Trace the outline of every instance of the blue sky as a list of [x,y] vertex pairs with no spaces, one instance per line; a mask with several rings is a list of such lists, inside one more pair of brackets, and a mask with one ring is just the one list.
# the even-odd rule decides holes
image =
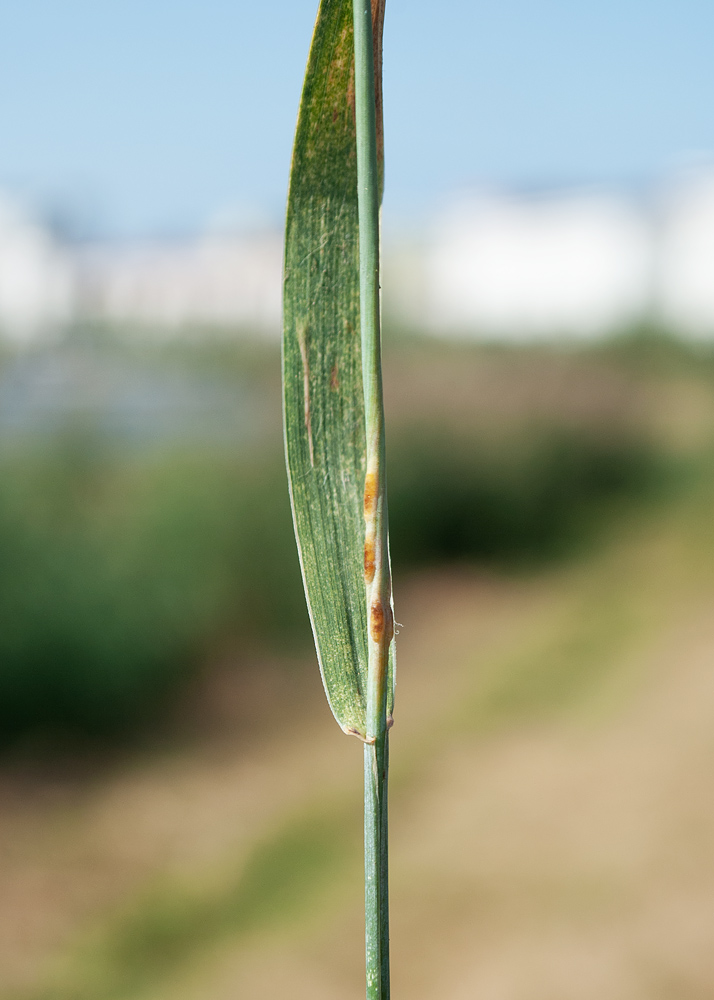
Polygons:
[[[317,0],[21,0],[0,0],[0,185],[74,225],[110,235],[176,234],[195,231],[214,220],[281,220],[293,128]],[[387,158],[386,215],[393,218],[419,217],[454,188],[483,183],[523,186],[582,183],[647,183],[714,154],[714,4],[709,0],[438,0],[387,0],[385,39],[385,103]]]

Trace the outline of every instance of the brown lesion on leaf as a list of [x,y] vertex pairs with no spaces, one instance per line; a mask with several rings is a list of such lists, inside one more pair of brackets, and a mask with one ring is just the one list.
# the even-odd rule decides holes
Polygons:
[[366,524],[366,530],[364,548],[364,573],[367,586],[371,585],[375,577],[377,556],[377,541],[375,533],[375,520],[377,509],[379,482],[376,472],[368,472],[365,478],[364,495],[364,516]]
[[368,472],[365,478],[364,497],[364,512],[365,520],[369,522],[374,518],[377,506],[378,490],[378,479],[376,473],[372,472]]
[[392,641],[393,633],[393,619],[391,607],[389,603],[385,604],[378,600],[372,602],[370,609],[370,634],[373,640],[378,643],[384,642],[387,644]]
[[330,380],[330,387],[332,391],[337,391],[339,388],[339,372],[338,365],[336,362],[333,368],[332,368]]
[[375,549],[374,540],[368,537],[365,542],[364,549],[364,574],[367,585],[371,584],[375,575]]

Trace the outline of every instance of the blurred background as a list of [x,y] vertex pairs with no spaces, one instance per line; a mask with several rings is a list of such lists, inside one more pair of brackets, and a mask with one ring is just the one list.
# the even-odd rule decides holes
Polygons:
[[[392,542],[400,662],[391,795],[394,995],[420,1000],[702,1000],[714,993],[714,802],[710,781],[714,757],[714,229],[713,8],[701,0],[471,3],[388,0],[385,34],[384,338]],[[232,1000],[239,997],[344,1000],[362,995],[361,746],[339,734],[322,692],[301,589],[282,459],[279,359],[282,221],[294,124],[317,0],[255,4],[189,0],[92,4],[85,0],[0,2],[0,1000]]]

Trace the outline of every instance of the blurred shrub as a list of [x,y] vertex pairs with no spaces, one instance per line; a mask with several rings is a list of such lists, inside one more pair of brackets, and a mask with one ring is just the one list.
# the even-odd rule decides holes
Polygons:
[[[284,474],[277,441],[265,458],[238,457],[224,449],[121,451],[90,435],[76,431],[39,447],[6,450],[0,459],[0,739],[6,743],[26,731],[66,729],[104,736],[156,717],[169,691],[219,643],[231,641],[240,649],[310,642],[291,525]],[[394,440],[390,449],[390,510],[396,567],[457,558],[533,558],[562,551],[578,537],[604,500],[639,493],[653,480],[656,463],[651,452],[637,442],[561,434],[539,435],[495,449],[433,430]]]
[[568,431],[556,428],[500,442],[480,442],[427,429],[394,442],[389,471],[389,493],[391,545],[396,566],[467,559],[525,562],[559,555],[588,536],[604,509],[620,498],[642,496],[661,480],[664,466],[652,446],[623,432],[618,438],[605,429]]
[[0,731],[6,740],[29,728],[63,727],[98,734],[110,733],[151,717],[164,696],[216,640],[230,633],[249,643],[279,642],[307,628],[282,471],[238,462],[222,454],[118,456],[90,440],[74,436],[40,453],[6,455],[0,465]]

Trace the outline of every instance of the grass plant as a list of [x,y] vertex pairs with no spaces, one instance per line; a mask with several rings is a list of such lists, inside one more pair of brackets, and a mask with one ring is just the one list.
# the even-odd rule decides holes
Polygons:
[[381,362],[379,220],[383,170],[381,98],[381,40],[384,0],[321,0],[306,75],[295,140],[286,227],[283,373],[286,453],[296,534],[315,641],[328,700],[341,728],[364,742],[366,975],[368,1000],[385,1000],[389,997],[388,854],[387,813],[388,733],[392,710],[394,672],[391,576],[389,561]]

